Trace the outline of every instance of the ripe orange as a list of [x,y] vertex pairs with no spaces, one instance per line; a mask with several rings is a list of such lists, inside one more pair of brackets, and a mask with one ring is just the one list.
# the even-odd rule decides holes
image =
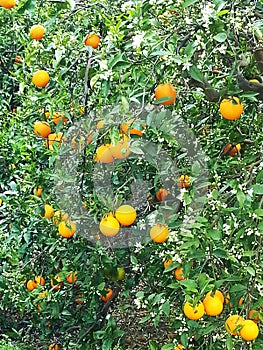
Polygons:
[[59,210],[55,212],[53,216],[53,222],[54,224],[58,224],[62,221],[68,220],[69,219],[69,215],[66,213],[62,211]]
[[223,304],[224,302],[224,296],[222,292],[218,290],[214,290],[216,291],[211,291],[206,294],[206,296],[214,296],[218,297],[221,301]]
[[150,231],[150,236],[153,241],[157,243],[162,243],[166,241],[169,235],[169,230],[167,226],[162,224],[157,224],[153,226]]
[[30,35],[32,39],[37,40],[41,40],[43,38],[46,31],[44,27],[41,25],[33,25],[30,29]]
[[109,163],[113,162],[114,159],[112,154],[111,151],[111,145],[109,144],[103,144],[97,148],[96,155],[94,159],[95,161],[103,163]]
[[251,320],[244,320],[242,324],[242,328],[241,328],[239,333],[243,340],[247,341],[251,341],[257,338],[259,333],[259,329],[256,323]]
[[112,237],[119,233],[120,227],[120,225],[117,219],[112,216],[112,214],[106,214],[101,221],[99,226],[101,233],[105,235],[105,236]]
[[143,129],[147,128],[146,127],[146,124],[142,122],[141,121],[140,119],[136,120],[132,119],[126,122],[121,124],[120,128],[120,132],[125,134],[136,135],[142,137],[143,133]]
[[190,177],[187,175],[181,175],[178,182],[178,186],[181,188],[189,188],[190,186]]
[[110,148],[112,156],[117,159],[122,159],[126,158],[130,155],[129,140],[129,139],[125,134],[117,143],[115,146],[111,145],[111,148]]
[[113,290],[109,288],[107,289],[106,290],[106,296],[100,295],[101,300],[105,302],[107,302],[111,297],[113,293]]
[[43,291],[38,294],[38,298],[43,298],[47,296],[47,292],[45,291]]
[[167,259],[169,260],[165,260],[164,263],[164,268],[166,268],[173,263],[173,260],[171,259]]
[[75,272],[71,271],[67,277],[66,276],[67,281],[71,284],[75,283],[77,280],[77,272]]
[[220,112],[223,118],[230,120],[235,120],[239,119],[243,111],[243,106],[240,102],[239,98],[235,97],[229,97],[224,99],[223,99],[220,104]]
[[70,220],[64,220],[66,221],[61,221],[58,226],[58,231],[61,236],[65,238],[70,238],[75,234],[76,230],[76,226],[74,222]]
[[99,45],[100,41],[100,37],[96,34],[89,34],[85,37],[84,42],[85,46],[90,46],[94,49],[97,49]]
[[30,291],[34,290],[37,286],[38,284],[33,280],[28,280],[26,286],[29,291]]
[[214,296],[208,295],[207,294],[204,300],[203,299],[203,304],[205,309],[205,313],[210,316],[216,316],[220,314],[223,310],[223,303],[220,298],[215,295]]
[[182,266],[181,266],[177,268],[176,268],[174,272],[174,273],[176,280],[180,281],[185,279],[183,272]]
[[203,316],[205,312],[203,303],[201,302],[197,303],[194,307],[190,302],[186,302],[184,305],[183,310],[186,317],[192,320],[197,320],[201,318]]
[[37,197],[41,197],[41,196],[43,189],[42,187],[39,187],[34,190],[34,195],[39,196]]
[[166,83],[164,84],[160,84],[155,90],[155,99],[158,100],[162,98],[167,98],[167,100],[163,102],[160,102],[160,104],[165,105],[169,105],[174,103],[176,99],[176,94],[177,96],[176,89],[170,83]]
[[58,147],[60,146],[63,140],[63,136],[62,132],[57,132],[59,133],[53,133],[49,134],[47,140],[45,142],[46,146],[49,150],[53,150],[53,146],[54,144],[58,145]]
[[175,350],[183,350],[183,345],[182,344],[178,344],[174,349]]
[[225,328],[228,333],[232,335],[238,335],[239,333],[239,329],[242,324],[243,324],[244,320],[241,316],[237,315],[232,315],[227,318],[225,322]]
[[45,279],[41,276],[35,276],[35,282],[39,285],[43,286],[45,283]]
[[16,1],[14,0],[0,0],[0,6],[5,7],[3,8],[9,9],[13,8],[16,4]]
[[58,124],[61,120],[64,125],[68,120],[69,119],[65,117],[63,112],[60,112],[59,111],[55,112],[52,116],[52,121],[56,124]]
[[241,145],[239,144],[234,145],[230,143],[226,145],[223,150],[223,154],[229,156],[233,157],[234,156],[238,153],[239,153],[241,149]]
[[128,205],[122,205],[116,210],[115,215],[116,219],[118,220],[121,225],[125,226],[129,226],[133,224],[136,219],[136,211],[132,206]]
[[54,210],[52,206],[47,204],[45,204],[44,209],[44,213],[45,211],[44,216],[45,218],[50,219],[52,218],[54,214]]
[[45,87],[49,82],[50,78],[48,72],[44,70],[39,70],[33,74],[32,81],[35,86],[40,87]]
[[161,188],[157,191],[156,195],[156,199],[159,201],[164,201],[169,194],[169,191],[163,188]]
[[48,350],[59,350],[59,348],[58,344],[52,343],[51,345],[50,343]]
[[34,124],[34,132],[36,135],[37,136],[44,138],[48,137],[48,136],[51,132],[51,128],[49,124],[47,122],[43,121],[36,121]]
[[259,312],[257,310],[251,309],[253,310],[250,310],[248,314],[248,318],[252,320],[256,323],[258,323],[259,319]]
[[50,282],[51,286],[52,287],[56,290],[58,290],[62,288],[63,286],[62,279],[61,279],[58,275],[54,276],[53,280],[52,278]]

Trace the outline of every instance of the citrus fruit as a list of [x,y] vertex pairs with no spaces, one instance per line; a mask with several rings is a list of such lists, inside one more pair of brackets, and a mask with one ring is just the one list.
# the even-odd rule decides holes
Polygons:
[[243,106],[240,102],[239,98],[235,97],[229,97],[224,99],[223,99],[220,104],[220,112],[223,118],[230,120],[235,120],[239,119],[243,111]]
[[176,89],[170,83],[167,83],[158,85],[155,91],[155,99],[158,100],[162,98],[166,98],[167,99],[163,102],[160,102],[160,104],[165,105],[169,105],[174,103],[176,99],[176,94],[177,96]]
[[192,320],[197,320],[204,316],[205,311],[204,310],[204,306],[202,302],[198,302],[194,307],[190,302],[186,302],[183,307],[183,310],[186,317]]
[[52,343],[51,345],[50,343],[48,350],[59,350],[59,348],[58,344]]
[[169,191],[163,188],[161,188],[157,191],[156,195],[156,199],[159,201],[164,201],[169,194]]
[[241,145],[239,144],[234,145],[230,143],[226,145],[223,150],[223,154],[229,156],[233,157],[234,156],[238,153],[239,153],[241,149]]
[[16,1],[14,0],[0,0],[0,6],[5,7],[3,8],[9,9],[13,8],[16,4]]
[[48,72],[44,70],[39,70],[33,74],[32,81],[35,86],[40,87],[45,87],[49,82],[50,78]]
[[38,196],[36,197],[41,197],[41,196],[43,189],[42,187],[39,187],[34,190],[34,195]]
[[97,122],[96,127],[98,131],[99,129],[100,131],[101,127],[102,129],[105,124],[105,120],[101,120]]
[[47,204],[45,204],[44,209],[44,217],[48,219],[51,219],[52,218],[54,214],[54,210],[52,206]]
[[120,128],[120,132],[125,134],[136,135],[142,137],[143,133],[143,131],[146,127],[146,124],[139,119],[137,120],[131,119],[126,122],[121,124]]
[[164,268],[166,268],[172,264],[173,262],[173,260],[171,259],[167,259],[169,260],[165,260],[164,263]]
[[17,63],[22,63],[23,61],[22,57],[18,55],[16,57],[15,55],[14,61]]
[[242,324],[242,328],[241,328],[239,333],[243,340],[247,341],[251,341],[257,338],[259,333],[259,329],[256,323],[251,320],[244,320]]
[[89,34],[85,37],[84,42],[85,46],[90,46],[94,49],[97,49],[99,45],[100,41],[100,37],[96,34]]
[[41,276],[35,276],[35,282],[39,285],[43,286],[45,283],[45,279]]
[[101,233],[105,235],[105,236],[112,237],[116,235],[119,231],[120,227],[120,225],[117,219],[112,216],[113,215],[107,214],[109,215],[105,215],[101,221],[99,226]]
[[117,270],[117,280],[123,280],[125,277],[125,269],[122,267],[118,267]]
[[51,128],[47,122],[43,121],[36,121],[34,124],[34,132],[36,136],[44,138],[48,137],[48,136],[51,132]]
[[117,145],[111,145],[111,153],[114,158],[118,159],[122,159],[127,158],[130,154],[129,142],[129,138],[125,135],[115,144]]
[[220,298],[215,295],[214,296],[208,295],[207,294],[204,300],[203,299],[203,304],[205,309],[205,313],[210,316],[216,316],[220,314],[223,310],[223,303]]
[[167,226],[162,224],[157,224],[153,226],[150,231],[150,236],[153,241],[157,243],[162,243],[166,241],[169,235],[169,230]]
[[33,280],[28,280],[26,286],[29,291],[30,291],[34,290],[37,286],[38,284]]
[[105,302],[107,302],[111,297],[113,293],[113,290],[109,288],[107,289],[106,290],[106,295],[104,296],[105,295],[100,295],[101,300]]
[[187,175],[181,175],[178,182],[178,186],[181,188],[189,188],[190,186],[190,177]]
[[94,159],[95,161],[103,163],[109,163],[113,162],[114,159],[112,154],[111,151],[111,145],[109,144],[103,144],[97,148],[96,155]]
[[77,272],[75,272],[71,271],[67,277],[66,276],[67,281],[71,284],[75,283],[77,280]]
[[45,142],[46,146],[49,150],[53,150],[53,145],[55,144],[59,147],[63,140],[63,136],[62,132],[57,132],[59,133],[53,133],[49,134],[46,141]]
[[183,270],[181,265],[180,267],[176,268],[174,272],[174,273],[176,280],[181,281],[179,280],[184,280],[185,278],[183,274]]
[[52,121],[56,124],[58,124],[61,120],[64,125],[68,120],[68,118],[66,118],[63,112],[60,112],[59,111],[55,112],[52,116]]
[[224,296],[222,292],[218,290],[214,290],[216,291],[211,291],[206,294],[206,296],[214,296],[218,297],[221,301],[223,304],[224,302]]
[[76,230],[76,226],[74,222],[70,220],[64,220],[66,221],[61,221],[58,226],[58,231],[61,236],[65,238],[70,238],[75,234]]
[[38,294],[38,298],[43,298],[47,296],[47,292],[45,291],[43,291]]
[[136,211],[132,206],[128,205],[122,205],[116,210],[115,215],[116,219],[118,220],[121,225],[125,226],[129,226],[134,223],[134,222],[136,219]]
[[63,286],[62,279],[61,279],[58,275],[54,276],[53,280],[52,278],[50,282],[51,286],[52,287],[56,290],[58,290],[62,288]]
[[182,344],[178,344],[174,349],[175,350],[183,350],[183,345]]
[[252,320],[256,323],[258,323],[259,319],[259,312],[257,310],[251,309],[253,310],[249,310],[248,317],[248,318]]
[[30,35],[32,39],[37,40],[41,40],[43,38],[46,31],[44,27],[41,25],[33,25],[30,29]]
[[239,333],[239,329],[242,324],[243,324],[244,320],[241,316],[237,315],[232,315],[227,318],[225,322],[225,328],[228,333],[232,335],[238,335]]
[[62,211],[58,210],[59,211],[55,211],[55,212],[52,219],[54,224],[58,224],[62,221],[68,220],[69,219],[69,215],[66,213]]

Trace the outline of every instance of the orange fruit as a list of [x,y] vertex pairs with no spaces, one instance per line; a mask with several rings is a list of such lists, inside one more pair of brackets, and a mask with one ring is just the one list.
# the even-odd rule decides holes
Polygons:
[[41,40],[43,38],[46,31],[44,27],[41,25],[33,25],[30,29],[30,35],[32,39],[37,40]]
[[51,132],[51,128],[47,122],[43,121],[36,121],[34,124],[34,131],[35,135],[39,137],[46,138]]
[[223,99],[220,104],[220,112],[223,118],[230,120],[235,120],[239,119],[243,111],[243,106],[240,102],[239,98],[235,97],[229,97],[224,99]]
[[178,344],[174,349],[175,350],[183,350],[183,345],[182,344]]
[[57,212],[56,210],[53,216],[53,222],[54,224],[58,224],[62,221],[68,220],[69,219],[69,215],[66,213],[62,211],[58,210]]
[[164,201],[169,194],[169,191],[163,188],[161,188],[157,191],[156,195],[156,199],[159,201]]
[[223,154],[229,156],[233,157],[234,156],[238,153],[239,153],[241,149],[241,145],[239,144],[234,145],[230,143],[226,145],[223,150]]
[[171,259],[167,259],[169,260],[165,260],[164,263],[164,268],[166,268],[172,264],[173,262],[173,260]]
[[59,350],[59,348],[58,344],[52,343],[51,345],[50,343],[48,350]]
[[67,277],[66,276],[67,281],[71,284],[75,283],[77,279],[77,272],[75,272],[71,271]]
[[218,290],[214,290],[216,291],[211,291],[206,294],[206,296],[215,296],[219,298],[222,303],[224,303],[224,296],[222,292]]
[[136,211],[132,206],[128,205],[122,205],[116,210],[115,215],[115,216],[119,223],[123,226],[129,226],[133,224],[136,219]]
[[94,159],[95,161],[103,163],[109,163],[113,162],[114,159],[112,154],[111,151],[111,145],[109,144],[103,144],[97,148],[96,155]]
[[190,302],[186,302],[183,307],[183,310],[186,317],[192,320],[197,320],[204,316],[204,312],[205,314],[204,306],[202,302],[198,302],[194,307]]
[[29,291],[30,291],[34,290],[37,286],[38,284],[33,280],[28,280],[26,286]]
[[113,290],[109,288],[107,289],[106,290],[106,294],[105,296],[101,295],[100,296],[101,300],[105,302],[107,302],[111,297],[113,293]]
[[41,196],[43,189],[42,187],[39,187],[34,190],[34,194],[39,197],[41,197]]
[[167,226],[162,224],[157,224],[153,226],[150,231],[150,236],[153,241],[157,243],[162,243],[166,241],[169,235],[169,230]]
[[181,281],[179,280],[184,280],[185,278],[183,274],[183,270],[181,265],[180,267],[176,268],[174,272],[174,273],[176,280]]
[[120,128],[120,132],[125,134],[136,135],[141,137],[143,134],[143,129],[147,128],[146,127],[146,124],[140,121],[140,119],[136,120],[132,119],[126,122],[121,124]]
[[65,117],[63,112],[60,112],[59,111],[55,112],[52,116],[52,121],[56,124],[58,124],[61,120],[64,125],[68,120],[69,119]]
[[54,276],[53,280],[52,278],[50,282],[51,286],[52,287],[56,290],[58,290],[62,288],[63,286],[62,279],[61,279],[58,275]]
[[259,312],[257,310],[251,309],[253,310],[249,310],[248,317],[248,318],[252,320],[256,323],[258,323],[259,319]]
[[243,340],[247,341],[251,341],[257,338],[259,333],[259,329],[256,323],[251,320],[244,320],[242,324],[242,328],[241,328],[239,333]]
[[63,136],[62,132],[57,132],[59,133],[53,133],[49,134],[46,141],[45,142],[46,146],[49,150],[53,150],[53,145],[55,144],[59,146],[62,142],[63,140]]
[[225,328],[228,333],[232,335],[238,335],[239,333],[239,329],[242,324],[243,324],[244,320],[241,316],[237,315],[232,315],[227,318],[225,322]]
[[47,296],[47,292],[45,291],[43,291],[38,294],[38,298],[43,298]]
[[76,230],[76,226],[74,222],[70,220],[64,220],[66,221],[61,221],[58,226],[58,231],[61,236],[65,238],[70,238],[75,234]]
[[90,46],[94,49],[97,49],[99,45],[100,41],[100,37],[96,34],[89,34],[85,37],[84,42],[85,46]]
[[117,143],[115,146],[111,145],[111,148],[110,148],[112,156],[117,159],[123,159],[128,157],[130,153],[129,143],[129,139],[125,134]]
[[35,276],[35,282],[39,285],[43,286],[45,283],[45,279],[41,276]]
[[17,63],[22,63],[23,61],[22,57],[18,55],[14,58],[14,61]]
[[44,70],[39,70],[33,74],[32,81],[35,86],[40,87],[45,87],[49,82],[50,78],[48,72]]
[[112,216],[111,214],[106,214],[101,221],[99,226],[101,233],[105,235],[105,236],[112,237],[119,233],[120,227],[120,225],[117,219]]
[[45,212],[44,215],[45,218],[50,219],[52,218],[54,214],[54,210],[52,206],[47,204],[45,204],[44,209]]
[[178,182],[178,186],[181,188],[189,188],[190,186],[190,177],[186,175],[181,175]]
[[167,98],[167,100],[163,102],[160,102],[160,104],[165,105],[169,105],[174,103],[177,95],[175,87],[169,83],[164,83],[166,84],[160,84],[155,90],[155,99],[158,100],[162,98]]
[[222,313],[223,309],[223,303],[220,298],[215,295],[214,296],[208,295],[207,294],[204,300],[203,299],[203,304],[205,309],[205,313],[210,316],[216,316]]
[[100,131],[101,127],[102,129],[105,124],[105,120],[102,120],[98,121],[96,127],[98,131],[99,129]]
[[0,0],[0,6],[5,7],[3,8],[9,9],[13,8],[16,4],[16,1],[14,0]]

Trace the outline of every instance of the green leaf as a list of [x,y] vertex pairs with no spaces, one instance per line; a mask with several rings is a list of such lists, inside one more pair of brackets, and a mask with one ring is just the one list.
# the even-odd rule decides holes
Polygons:
[[161,350],[174,350],[174,345],[172,344],[166,344],[162,346]]
[[158,344],[155,342],[151,340],[149,342],[149,350],[158,350],[159,348]]
[[259,194],[262,195],[263,193],[263,185],[261,184],[256,184],[252,186],[253,189],[255,194]]
[[149,314],[147,315],[140,320],[139,321],[140,324],[147,322],[151,317],[151,315]]
[[249,274],[253,276],[257,275],[256,274],[255,270],[253,270],[255,269],[250,266],[247,266],[246,269]]
[[231,335],[228,335],[226,339],[226,342],[227,350],[233,350],[233,340]]
[[190,67],[189,72],[190,75],[193,79],[202,83],[203,81],[203,74],[197,67],[193,65],[193,66]]
[[216,249],[213,251],[213,255],[219,257],[219,258],[223,258],[227,259],[228,257],[228,255],[224,249],[222,249],[218,248],[220,249]]
[[196,293],[198,292],[197,287],[197,285],[195,281],[194,280],[186,279],[188,280],[183,280],[179,281],[180,285],[182,285],[187,289],[185,290],[191,292]]
[[137,258],[133,255],[131,255],[130,258],[132,264],[136,265],[138,262]]
[[200,0],[186,0],[182,5],[183,8],[185,8],[189,6],[190,6]]
[[186,47],[185,49],[185,53],[188,58],[191,58],[193,55],[195,51],[195,47],[193,42],[192,44],[191,41]]
[[165,301],[164,305],[163,303],[162,306],[162,310],[167,317],[169,317],[170,313],[170,305],[169,301]]
[[237,199],[239,203],[239,205],[242,209],[244,206],[244,204],[246,197],[243,191],[238,191],[237,194]]
[[226,32],[221,32],[214,36],[214,39],[219,42],[223,42],[227,39],[227,35]]
[[229,9],[226,9],[219,11],[217,14],[218,17],[222,16],[226,14],[230,11]]
[[231,287],[229,291],[230,293],[239,292],[243,291],[247,289],[247,286],[246,286],[242,284],[235,284],[235,285]]
[[206,237],[216,241],[220,241],[222,238],[222,232],[214,229],[209,230],[206,234]]

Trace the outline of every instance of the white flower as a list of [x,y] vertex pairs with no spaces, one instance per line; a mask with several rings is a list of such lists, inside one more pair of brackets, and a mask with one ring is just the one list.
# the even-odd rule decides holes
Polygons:
[[134,36],[133,37],[133,42],[132,44],[133,48],[138,48],[140,47],[142,42],[143,42],[144,37],[144,33],[140,33],[142,34],[137,34]]

